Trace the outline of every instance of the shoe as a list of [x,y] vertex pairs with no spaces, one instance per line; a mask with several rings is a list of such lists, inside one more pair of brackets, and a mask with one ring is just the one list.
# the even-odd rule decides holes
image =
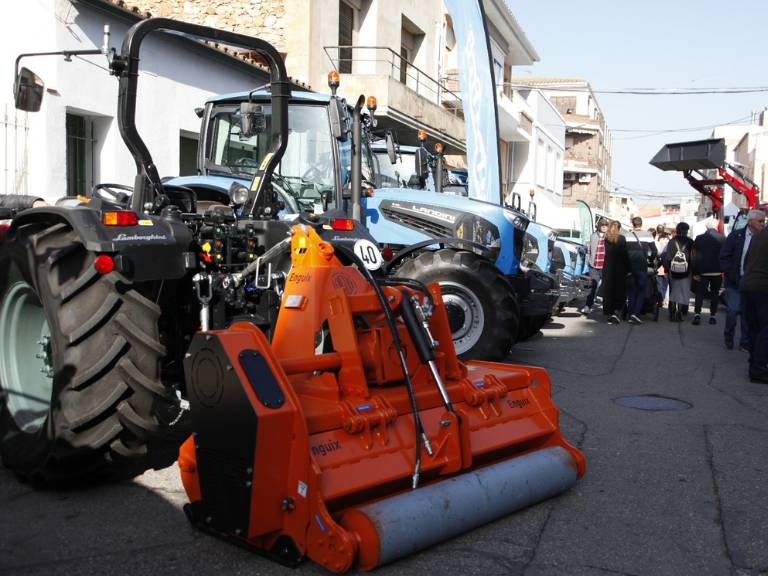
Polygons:
[[682,312],[679,310],[678,310],[675,315],[675,322],[683,322],[683,312]]
[[750,351],[748,347],[742,344],[740,344],[738,350],[740,351],[749,353]]
[[587,314],[588,316],[591,311],[591,308],[588,306],[584,306],[580,311],[581,314],[586,316]]
[[700,314],[695,314],[692,323],[694,325],[700,325],[701,319]]
[[725,338],[725,345],[726,349],[731,350],[733,350],[734,346],[734,343],[732,339]]
[[714,316],[710,316],[708,321],[710,325],[715,325],[717,322],[716,318]]
[[621,323],[621,319],[615,314],[613,314],[607,318],[607,323],[612,324],[619,324]]
[[633,314],[629,317],[628,322],[631,324],[638,325],[643,323],[641,319],[637,316]]
[[751,374],[749,378],[752,383],[768,384],[768,375],[757,376],[753,376]]

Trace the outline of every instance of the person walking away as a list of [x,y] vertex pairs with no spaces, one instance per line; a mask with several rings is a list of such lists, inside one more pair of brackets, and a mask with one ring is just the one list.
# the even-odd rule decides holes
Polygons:
[[641,316],[645,298],[649,275],[649,264],[657,260],[657,250],[652,235],[642,228],[642,218],[637,216],[632,219],[633,229],[624,235],[627,247],[629,262],[629,276],[627,280],[628,312],[628,321],[633,324],[642,324]]
[[598,290],[602,281],[605,255],[605,235],[608,228],[608,221],[605,219],[599,219],[596,231],[591,235],[588,247],[588,253],[587,255],[591,285],[590,291],[587,297],[585,305],[581,310],[582,314],[587,315],[590,313]]
[[709,324],[716,324],[716,316],[719,300],[719,293],[722,281],[719,261],[721,249],[725,239],[717,230],[717,220],[709,218],[706,222],[706,232],[697,236],[694,241],[692,253],[692,269],[693,279],[698,281],[695,292],[695,301],[693,325],[699,325],[701,321],[701,312],[704,299],[709,297],[710,303],[710,311]]
[[683,221],[676,225],[676,234],[669,242],[666,249],[665,266],[669,281],[669,311],[670,321],[681,322],[684,314],[687,314],[690,299],[691,279],[691,252],[693,241],[688,237],[689,225]]
[[751,210],[746,214],[747,222],[746,227],[735,229],[729,234],[724,243],[720,255],[720,269],[724,274],[726,313],[724,336],[725,345],[727,349],[733,349],[737,320],[741,317],[739,349],[746,351],[749,349],[748,326],[739,286],[743,273],[743,266],[745,253],[744,248],[748,236],[750,240],[765,226],[766,213],[759,210]]
[[617,312],[621,313],[626,301],[626,277],[630,267],[626,239],[621,234],[621,227],[618,221],[610,221],[605,237],[605,258],[602,279],[603,315],[607,317],[607,322],[611,324],[619,324],[621,320]]
[[[666,274],[663,264],[660,261],[657,269],[656,280],[659,297],[659,307],[662,308],[666,300],[668,284],[668,280]],[[660,259],[663,259],[669,239],[669,236],[665,227],[661,224],[659,224],[656,229],[656,249]]]
[[[745,245],[744,251],[746,252],[744,272],[740,285],[741,293],[744,303],[749,333],[750,350],[749,365],[749,377],[751,382],[768,384],[768,230],[764,228],[751,238],[749,246]],[[763,216],[763,226],[765,223],[765,216]]]

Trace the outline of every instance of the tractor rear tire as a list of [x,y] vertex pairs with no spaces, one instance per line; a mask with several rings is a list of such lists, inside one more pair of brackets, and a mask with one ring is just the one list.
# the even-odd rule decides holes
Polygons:
[[148,456],[147,446],[160,427],[155,411],[161,406],[168,408],[169,392],[160,380],[160,360],[166,351],[160,341],[158,325],[160,309],[117,271],[101,275],[94,268],[95,253],[88,251],[68,225],[29,224],[12,233],[0,246],[0,454],[4,464],[22,478],[38,485],[60,485],[77,479],[133,476],[148,468],[170,464]]
[[547,314],[543,315],[521,317],[517,341],[520,342],[527,340],[537,334],[543,326],[545,326],[550,321],[551,316]]
[[519,318],[519,307],[513,286],[491,262],[471,252],[446,248],[434,251],[424,251],[415,258],[405,261],[393,275],[417,280],[425,284],[439,283],[453,334],[453,339],[457,354],[463,360],[503,360],[508,354],[517,337]]

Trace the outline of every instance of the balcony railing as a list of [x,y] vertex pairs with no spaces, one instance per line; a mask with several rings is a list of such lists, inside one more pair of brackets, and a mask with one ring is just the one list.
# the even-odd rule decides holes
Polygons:
[[386,75],[395,79],[413,90],[421,96],[436,104],[444,107],[458,117],[462,112],[462,104],[460,96],[445,85],[420,69],[389,47],[379,46],[325,46],[324,50],[335,69],[341,73],[357,74]]

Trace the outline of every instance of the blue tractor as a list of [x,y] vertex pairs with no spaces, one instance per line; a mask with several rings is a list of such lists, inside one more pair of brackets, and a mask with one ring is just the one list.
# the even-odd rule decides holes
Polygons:
[[[290,220],[302,212],[341,211],[363,221],[386,255],[395,254],[385,265],[385,273],[429,283],[439,282],[446,303],[457,353],[463,358],[504,359],[515,341],[527,337],[535,324],[546,321],[557,303],[558,293],[553,277],[537,269],[521,269],[521,245],[530,220],[520,210],[452,195],[408,189],[379,187],[379,162],[371,152],[369,133],[373,114],[362,115],[364,100],[361,96],[353,108],[338,96],[292,91],[288,108],[290,131],[287,149],[273,176],[273,188],[284,205],[279,217]],[[171,179],[167,184],[194,189],[198,197],[216,201],[247,194],[247,188],[269,149],[271,118],[268,92],[263,90],[219,96],[208,100],[203,111],[198,156],[198,175]],[[393,161],[395,157],[391,139],[387,140]],[[371,194],[361,193],[361,182],[366,190],[376,190]],[[244,138],[243,123],[249,127]]]

